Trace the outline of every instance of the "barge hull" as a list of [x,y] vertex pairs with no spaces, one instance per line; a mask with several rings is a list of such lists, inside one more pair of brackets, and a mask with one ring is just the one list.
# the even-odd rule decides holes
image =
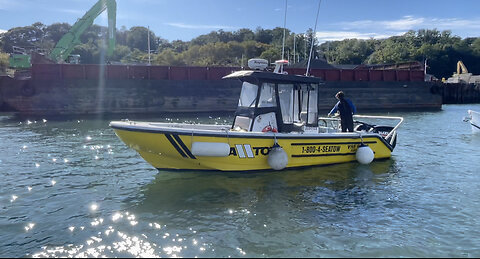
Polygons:
[[[140,113],[201,112],[235,112],[242,84],[235,80],[221,80],[222,77],[241,68],[221,67],[210,68],[202,67],[176,67],[109,65],[105,66],[95,65],[81,65],[33,64],[31,78],[17,79],[5,76],[0,79],[0,95],[3,99],[4,105],[24,114],[54,115],[59,114],[117,114]],[[354,102],[359,111],[375,111],[441,109],[442,95],[432,93],[432,83],[424,82],[419,71],[332,70],[313,70],[312,74],[326,80],[319,92],[319,110],[328,112],[336,102],[334,95],[341,89]],[[302,70],[290,69],[289,74],[301,74]]]

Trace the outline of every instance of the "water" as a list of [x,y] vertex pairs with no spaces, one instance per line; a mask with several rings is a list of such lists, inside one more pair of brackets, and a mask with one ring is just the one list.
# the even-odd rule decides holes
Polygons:
[[[20,118],[10,115],[0,115],[0,257],[101,257],[147,257],[436,257],[480,257],[480,137],[471,133],[470,125],[462,121],[469,109],[480,110],[480,104],[470,105],[444,105],[442,111],[428,112],[392,113],[391,116],[404,116],[405,121],[399,131],[398,143],[391,159],[375,162],[367,166],[354,163],[286,171],[242,174],[238,173],[158,172],[119,140],[108,126],[109,119],[66,119]],[[198,121],[214,123],[231,122],[231,117],[181,117],[177,118],[146,118],[159,121]]]

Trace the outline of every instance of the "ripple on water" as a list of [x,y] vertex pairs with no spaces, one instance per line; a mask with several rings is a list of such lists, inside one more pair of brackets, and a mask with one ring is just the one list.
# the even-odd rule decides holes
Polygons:
[[[461,122],[467,106],[444,106],[441,112],[403,113],[391,114],[405,116],[405,124],[400,128],[398,144],[392,158],[365,166],[354,163],[280,172],[237,174],[187,172],[183,173],[157,172],[136,153],[124,145],[108,127],[109,120],[95,119],[57,120],[40,118],[18,119],[0,116],[0,195],[0,248],[2,255],[12,257],[101,257],[308,257],[321,255],[327,257],[460,257],[480,257],[480,229],[480,184],[478,180],[479,156],[480,137],[472,135],[468,124]],[[183,121],[229,124],[231,117],[185,117]]]

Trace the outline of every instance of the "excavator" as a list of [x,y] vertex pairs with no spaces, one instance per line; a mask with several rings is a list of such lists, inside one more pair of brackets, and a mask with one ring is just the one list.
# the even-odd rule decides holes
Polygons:
[[472,75],[472,73],[469,73],[466,67],[462,61],[458,61],[457,64],[457,71],[450,77],[446,80],[446,83],[458,83],[475,84],[479,84],[480,82],[480,75]]
[[[112,56],[116,42],[116,9],[117,5],[115,0],[99,0],[90,10],[71,27],[70,31],[65,34],[57,43],[53,49],[47,57],[50,60],[54,63],[77,63],[79,59],[79,55],[70,55],[76,45],[80,44],[80,36],[92,25],[94,21],[103,11],[108,10],[108,43],[107,56]],[[9,63],[11,68],[16,69],[27,69],[31,67],[31,55],[24,51],[19,51],[19,53],[15,53],[10,56]]]

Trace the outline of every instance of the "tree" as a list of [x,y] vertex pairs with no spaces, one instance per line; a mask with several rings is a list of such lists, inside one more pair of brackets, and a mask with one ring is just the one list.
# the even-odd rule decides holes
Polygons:
[[254,32],[253,31],[249,29],[243,28],[244,29],[240,29],[233,33],[234,39],[234,40],[238,42],[242,42],[247,41],[254,40],[255,36]]
[[187,50],[188,50],[189,45],[188,42],[184,42],[180,40],[175,40],[171,42],[171,47],[175,52],[179,53],[184,52]]
[[69,32],[72,26],[67,23],[55,23],[46,27],[44,36],[45,40],[49,40],[55,44],[67,33]]
[[185,64],[180,54],[176,52],[171,49],[166,49],[154,56],[153,63],[153,64],[157,65],[172,66],[184,66]]
[[130,48],[124,45],[121,45],[117,44],[115,48],[114,52],[112,56],[109,60],[111,61],[115,61],[120,62],[122,58],[131,54],[131,52]]
[[270,44],[271,43],[273,39],[273,35],[271,30],[267,30],[260,28],[262,27],[257,27],[256,31],[255,32],[255,41],[266,44]]
[[127,35],[128,31],[125,26],[121,26],[121,28],[116,30],[116,43],[118,44],[127,46]]
[[154,33],[153,32],[148,30],[147,28],[143,27],[135,26],[137,27],[132,27],[127,33],[127,46],[131,48],[132,49],[137,49],[143,51],[147,51],[148,47],[148,33],[150,33],[150,49],[155,51],[158,47],[158,42]]
[[4,53],[0,52],[0,73],[5,72],[6,70],[9,66],[9,55],[6,53]]
[[278,49],[278,47],[271,47],[261,53],[260,58],[265,59],[269,61],[269,63],[273,63],[274,61],[282,59],[281,58],[281,50]]
[[13,50],[13,46],[25,48],[31,48],[38,47],[42,40],[43,39],[45,26],[41,23],[35,23],[30,26],[20,27],[15,27],[0,35],[0,41],[2,41],[3,51],[10,54]]
[[334,45],[332,49],[330,49],[330,42],[322,44],[320,48],[324,54],[327,61],[337,64],[361,64],[365,62],[368,58],[375,50],[375,40],[367,40],[369,41],[354,39],[347,39],[340,42],[337,42],[331,45]]
[[123,57],[121,60],[122,63],[131,64],[139,64],[137,63],[143,64],[147,64],[148,62],[148,55],[144,52],[139,50],[139,49],[135,49],[128,55]]
[[473,54],[477,57],[480,58],[480,38],[477,38],[472,42],[471,46]]

